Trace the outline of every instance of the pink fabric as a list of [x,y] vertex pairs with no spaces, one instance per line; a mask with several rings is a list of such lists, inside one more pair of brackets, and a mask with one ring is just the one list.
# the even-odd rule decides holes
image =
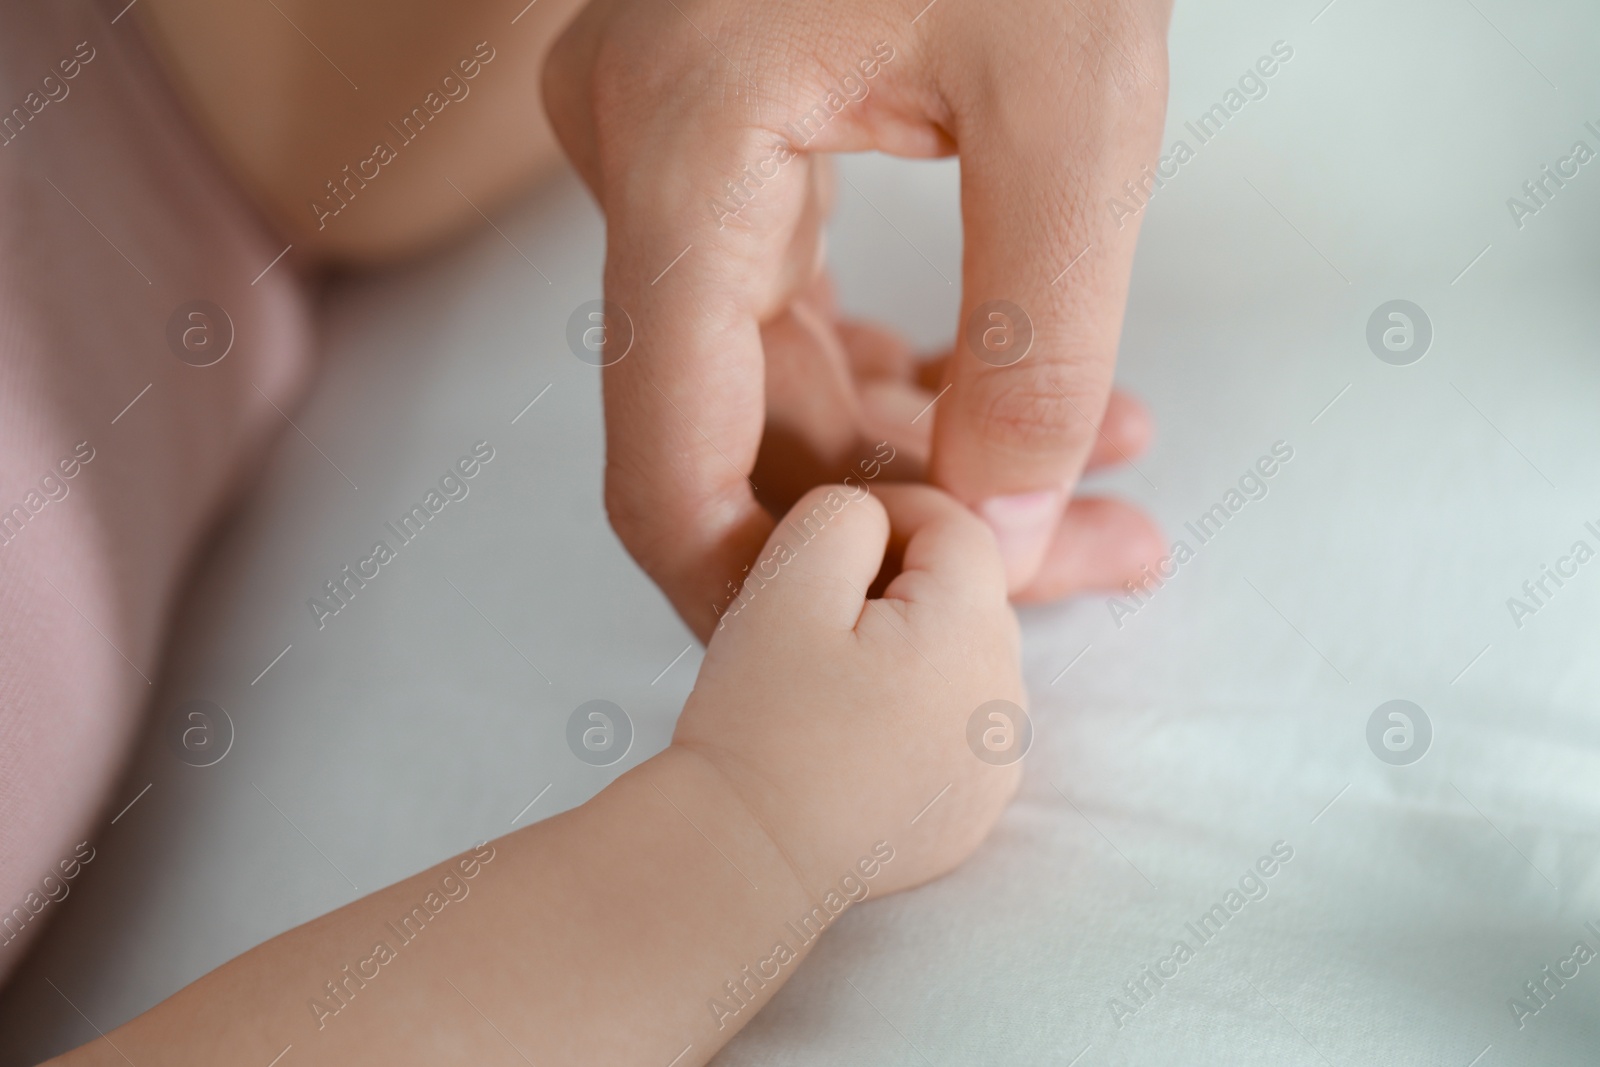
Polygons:
[[[285,423],[262,394],[287,410],[305,382],[311,342],[308,300],[286,259],[252,283],[286,244],[260,222],[189,122],[140,41],[133,15],[82,0],[6,4],[0,16],[0,546],[0,918],[10,915],[75,848],[105,830],[109,790],[155,686],[166,621],[196,547],[267,442]],[[198,298],[213,301],[231,316],[235,338],[225,359],[203,369],[179,360],[168,345],[168,321],[177,307]],[[52,913],[48,907],[12,941],[0,929],[0,979]]]

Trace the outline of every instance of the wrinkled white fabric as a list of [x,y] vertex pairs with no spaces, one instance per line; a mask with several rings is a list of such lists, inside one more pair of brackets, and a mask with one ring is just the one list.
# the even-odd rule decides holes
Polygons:
[[[1151,403],[1161,428],[1153,451],[1111,485],[1146,504],[1195,554],[1119,628],[1103,597],[1024,613],[1036,737],[1021,796],[971,863],[937,884],[847,913],[778,997],[716,1061],[728,1065],[927,1065],[1592,1064],[1600,1037],[1600,960],[1534,1001],[1525,989],[1600,927],[1599,561],[1586,564],[1518,627],[1505,603],[1600,523],[1593,240],[1600,227],[1600,174],[1586,169],[1519,230],[1505,201],[1579,137],[1595,14],[1485,12],[1570,95],[1562,98],[1472,9],[1381,9],[1345,0],[1326,11],[1179,5],[1168,145],[1279,39],[1295,56],[1150,202],[1124,338],[1122,381]],[[241,950],[475,841],[574,804],[665,743],[700,656],[669,610],[608,533],[601,508],[597,376],[565,350],[566,317],[599,289],[600,224],[570,179],[500,225],[556,281],[547,285],[493,232],[417,267],[350,286],[331,303],[328,374],[297,420],[312,442],[287,438],[185,607],[157,716],[196,696],[227,707],[238,731],[232,752],[214,768],[185,767],[152,735],[119,792],[153,789],[113,831],[55,929],[0,1002],[0,1025],[36,1056],[93,1035],[42,981],[49,975],[103,1028],[128,1018]],[[939,341],[954,328],[955,168],[850,160],[832,247],[846,300]],[[321,629],[306,603],[479,438],[497,455],[419,540]],[[593,697],[617,701],[635,720],[634,750],[613,769],[582,766],[564,747],[566,716]],[[1392,367],[1367,348],[1367,318],[1392,298],[1421,305],[1435,335],[1420,363]],[[1366,741],[1369,716],[1391,698],[1416,702],[1433,725],[1428,754],[1408,767],[1382,763]],[[1185,531],[1281,441],[1294,453],[1204,546]],[[1293,851],[1234,913],[1227,894],[1278,844]],[[1169,979],[1126,991],[1182,940],[1194,951]],[[1203,943],[1188,927],[1220,903],[1229,919]]]

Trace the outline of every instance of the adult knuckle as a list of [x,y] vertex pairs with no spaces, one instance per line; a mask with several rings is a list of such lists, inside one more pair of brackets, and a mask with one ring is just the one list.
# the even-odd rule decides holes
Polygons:
[[674,481],[636,455],[637,449],[624,444],[609,455],[606,464],[602,498],[608,521],[629,553],[639,566],[659,582],[665,578],[676,561],[674,531],[686,530],[694,517],[691,505],[692,489],[680,486],[676,493],[670,488]]
[[1093,427],[1082,413],[1083,403],[1071,399],[1070,384],[1058,368],[1049,368],[992,376],[982,389],[976,409],[977,425],[985,440],[1001,451],[1029,455],[1070,453],[1087,447],[1093,438]]
[[595,47],[593,61],[588,72],[589,92],[594,119],[598,125],[618,115],[631,115],[636,100],[649,98],[649,81],[653,67],[638,52],[629,38],[609,33],[602,36]]
[[649,503],[641,498],[638,480],[613,464],[608,463],[603,488],[603,502],[609,523],[620,539],[637,561],[648,571],[652,569],[645,557],[648,553],[648,540],[645,536],[651,528]]
[[1053,68],[1054,76],[1067,81],[1068,97],[1099,113],[1121,115],[1163,115],[1168,87],[1166,16],[1148,4],[1116,1],[1092,5],[1090,10],[1075,6],[1065,14],[1070,24],[1066,32],[1079,62]]

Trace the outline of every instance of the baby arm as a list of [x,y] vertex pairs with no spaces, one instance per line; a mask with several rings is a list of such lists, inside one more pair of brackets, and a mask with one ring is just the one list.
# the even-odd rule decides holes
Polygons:
[[[511,1049],[530,1062],[699,1064],[710,1058],[777,990],[849,899],[907,888],[952,869],[977,846],[1015,789],[1017,769],[980,762],[965,746],[966,721],[974,708],[994,698],[1021,701],[1015,629],[995,542],[979,520],[937,490],[886,486],[876,497],[835,487],[808,493],[769,542],[745,595],[715,637],[671,745],[582,806],[505,837],[275,938],[221,967],[132,1022],[56,1061],[64,1067],[126,1063],[269,1062],[289,1045],[294,1064],[510,1062]],[[865,600],[888,547],[904,563],[880,599]],[[939,803],[911,822],[943,790]]]

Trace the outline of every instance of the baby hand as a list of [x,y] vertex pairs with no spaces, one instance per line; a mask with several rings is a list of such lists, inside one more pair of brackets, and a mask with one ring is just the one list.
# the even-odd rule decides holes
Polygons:
[[[1006,598],[1006,573],[991,531],[967,509],[938,489],[907,485],[865,489],[826,485],[810,492],[780,521],[713,636],[698,682],[678,723],[673,746],[697,754],[713,765],[786,857],[806,892],[821,895],[883,841],[895,851],[872,887],[889,891],[912,887],[955,868],[981,843],[1016,789],[1021,766],[987,763],[968,746],[968,723],[980,706],[999,699],[1022,705],[1017,623]],[[893,577],[877,600],[868,597],[887,555]]]
[[[239,1060],[265,1063],[292,1038],[297,1064],[491,1062],[507,1046],[540,1062],[703,1065],[770,1000],[831,919],[866,891],[889,892],[926,881],[952,869],[973,851],[992,826],[1018,783],[1018,766],[993,766],[967,744],[974,710],[993,700],[1022,701],[1017,626],[1005,596],[1005,575],[993,534],[954,499],[928,486],[815,489],[779,524],[753,568],[740,602],[724,614],[671,746],[610,783],[588,802],[486,844],[469,862],[451,860],[250,950],[106,1037],[123,1059],[194,1066]],[[436,901],[468,899],[430,922],[446,925],[407,948]],[[68,1054],[57,1067],[108,1064],[100,1041]],[[880,570],[892,577],[879,599],[868,599]]]

